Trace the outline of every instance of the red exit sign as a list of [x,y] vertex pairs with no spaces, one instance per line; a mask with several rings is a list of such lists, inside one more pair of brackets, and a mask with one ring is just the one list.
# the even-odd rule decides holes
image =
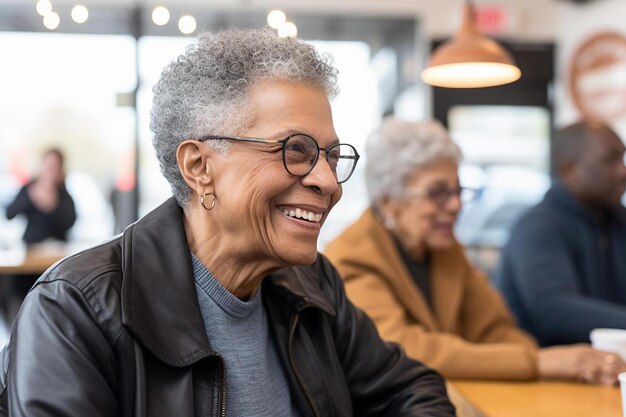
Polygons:
[[495,34],[500,34],[508,32],[510,28],[510,18],[509,14],[505,9],[505,7],[498,5],[475,5],[476,15],[476,21],[479,29],[482,33]]

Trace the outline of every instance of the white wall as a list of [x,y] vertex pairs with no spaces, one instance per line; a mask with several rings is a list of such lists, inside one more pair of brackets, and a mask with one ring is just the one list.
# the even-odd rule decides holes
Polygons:
[[[558,18],[555,27],[555,40],[558,46],[556,59],[557,67],[555,91],[556,107],[555,121],[557,126],[563,125],[576,121],[579,115],[572,101],[567,87],[569,66],[572,55],[580,44],[587,38],[600,31],[617,31],[626,35],[626,0],[599,0],[586,5],[578,6],[565,3],[559,3],[556,10]],[[621,134],[623,139],[626,140],[626,119],[616,122],[615,127]]]

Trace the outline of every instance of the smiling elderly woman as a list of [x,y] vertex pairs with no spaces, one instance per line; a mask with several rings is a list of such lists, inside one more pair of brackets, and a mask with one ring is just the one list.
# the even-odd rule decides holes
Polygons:
[[341,281],[332,267],[316,250],[319,229],[342,194],[341,184],[349,178],[359,157],[352,146],[339,142],[333,124],[329,99],[336,91],[336,70],[309,45],[292,39],[280,39],[270,30],[231,30],[215,35],[205,34],[165,70],[156,86],[151,124],[157,157],[175,196],[126,230],[121,237],[57,263],[42,276],[25,301],[11,336],[6,394],[2,396],[4,411],[12,416],[151,416],[454,416],[439,374],[407,358],[398,347],[381,341],[370,319],[346,300]]
[[594,350],[587,345],[579,345],[539,349],[532,337],[517,327],[502,298],[486,279],[466,259],[462,248],[455,239],[453,227],[461,208],[462,197],[469,193],[460,186],[457,171],[461,153],[441,125],[434,121],[412,123],[390,118],[372,135],[367,145],[366,179],[372,205],[358,220],[327,246],[325,253],[336,266],[346,282],[346,290],[350,299],[372,317],[383,337],[401,344],[409,355],[442,372],[446,377],[478,379],[529,379],[538,377],[575,380],[611,384],[616,382],[616,374],[624,370],[624,362],[615,355]]

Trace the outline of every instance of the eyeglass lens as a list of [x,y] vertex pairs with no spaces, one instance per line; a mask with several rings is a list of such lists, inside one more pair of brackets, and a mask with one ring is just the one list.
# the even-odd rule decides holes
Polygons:
[[452,188],[452,189],[441,187],[443,188],[436,188],[429,191],[429,197],[438,204],[442,205],[446,204],[449,199],[454,196],[459,198],[463,204],[472,201],[475,195],[475,190],[467,188]]
[[[286,140],[283,146],[283,154],[286,170],[293,175],[299,176],[308,174],[312,169],[317,161],[320,151],[317,142],[311,137],[304,135],[295,135]],[[357,160],[354,148],[346,144],[338,144],[329,148],[326,154],[326,159],[337,179],[337,183],[345,182],[351,175]]]

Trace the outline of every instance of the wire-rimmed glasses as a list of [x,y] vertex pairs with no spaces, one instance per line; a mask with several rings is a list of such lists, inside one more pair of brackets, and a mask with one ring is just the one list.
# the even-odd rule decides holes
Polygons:
[[319,159],[320,151],[324,150],[326,159],[339,184],[343,183],[349,179],[353,172],[360,156],[356,150],[352,145],[341,143],[334,144],[327,148],[320,148],[316,140],[310,136],[300,133],[294,133],[283,139],[273,139],[242,137],[232,137],[213,135],[206,135],[198,139],[199,141],[214,140],[230,140],[250,142],[282,144],[282,156],[284,167],[289,174],[296,176],[304,176],[310,173]]
[[446,205],[450,198],[455,197],[459,198],[462,203],[469,203],[475,199],[478,190],[472,188],[462,187],[456,187],[450,188],[446,186],[436,186],[436,187],[421,189],[403,187],[401,197],[406,198],[426,198],[432,201],[439,206],[442,207]]

